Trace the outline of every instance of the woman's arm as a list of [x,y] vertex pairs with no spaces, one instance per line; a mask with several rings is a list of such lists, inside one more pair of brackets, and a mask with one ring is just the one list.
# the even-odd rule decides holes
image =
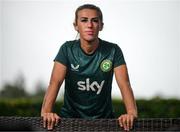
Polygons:
[[51,129],[53,129],[54,125],[56,125],[58,122],[60,118],[57,114],[53,112],[53,107],[60,88],[64,80],[66,73],[66,66],[58,62],[54,62],[54,66],[52,72],[49,85],[44,98],[41,110],[41,116],[43,117],[44,127],[46,127],[50,130]]
[[134,119],[137,118],[137,109],[136,104],[133,93],[130,83],[127,69],[126,65],[121,65],[115,68],[114,69],[115,77],[118,85],[121,92],[124,103],[126,108],[127,114],[125,114],[121,115],[118,119],[119,119],[120,125],[122,128],[123,126],[125,130],[130,130],[128,129],[132,128]]

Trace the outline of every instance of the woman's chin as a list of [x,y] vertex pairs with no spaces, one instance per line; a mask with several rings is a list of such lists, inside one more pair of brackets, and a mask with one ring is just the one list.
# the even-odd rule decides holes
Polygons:
[[83,39],[89,42],[93,42],[92,41],[96,40],[96,37],[90,35],[86,37]]

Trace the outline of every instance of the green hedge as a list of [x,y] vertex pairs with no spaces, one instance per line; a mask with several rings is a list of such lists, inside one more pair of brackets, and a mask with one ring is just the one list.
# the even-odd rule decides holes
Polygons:
[[[143,118],[173,118],[180,117],[180,100],[174,99],[155,99],[147,100],[143,99],[139,99],[135,102],[137,103],[138,113],[138,117]],[[122,113],[126,112],[125,111],[124,105],[123,105],[122,101],[120,102],[117,100],[115,100],[114,99],[113,104],[115,111],[116,117]]]
[[[153,99],[149,100],[139,99],[135,102],[137,102],[138,111],[140,119],[141,118],[150,118],[154,117],[161,118],[173,118],[180,117],[180,100],[174,99]],[[40,116],[40,112],[42,103],[42,99],[16,99],[12,100],[8,99],[0,99],[0,116]],[[123,102],[118,100],[113,100],[113,105],[115,112],[116,117],[118,117],[120,114],[125,113],[125,110]],[[55,105],[55,112],[59,112],[63,102],[57,101]]]

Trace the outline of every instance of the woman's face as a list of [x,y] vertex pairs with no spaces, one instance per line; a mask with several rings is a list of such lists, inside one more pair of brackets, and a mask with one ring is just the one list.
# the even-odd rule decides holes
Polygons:
[[80,33],[80,38],[84,40],[89,42],[93,41],[98,38],[99,31],[102,30],[103,25],[100,19],[97,11],[92,9],[83,9],[78,12],[77,23],[75,25],[76,30]]

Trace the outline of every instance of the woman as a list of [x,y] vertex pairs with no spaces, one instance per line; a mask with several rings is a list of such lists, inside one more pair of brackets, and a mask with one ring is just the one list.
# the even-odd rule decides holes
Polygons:
[[[75,14],[74,29],[78,32],[80,36],[79,40],[68,41],[63,44],[54,60],[54,65],[49,85],[43,103],[41,111],[41,116],[43,117],[44,125],[48,129],[53,129],[54,125],[56,125],[60,119],[60,117],[67,118],[82,118],[86,119],[109,118],[115,118],[113,112],[111,94],[112,82],[113,74],[115,74],[116,80],[121,92],[126,109],[127,113],[119,116],[119,122],[120,126],[127,130],[132,128],[134,119],[137,118],[137,110],[133,92],[131,88],[126,65],[122,52],[118,45],[102,40],[98,37],[99,31],[103,30],[103,16],[100,8],[94,5],[90,4],[86,4],[77,8]],[[64,104],[61,109],[60,116],[53,112],[53,106],[55,102],[58,92],[64,80],[65,80],[65,85]]]

